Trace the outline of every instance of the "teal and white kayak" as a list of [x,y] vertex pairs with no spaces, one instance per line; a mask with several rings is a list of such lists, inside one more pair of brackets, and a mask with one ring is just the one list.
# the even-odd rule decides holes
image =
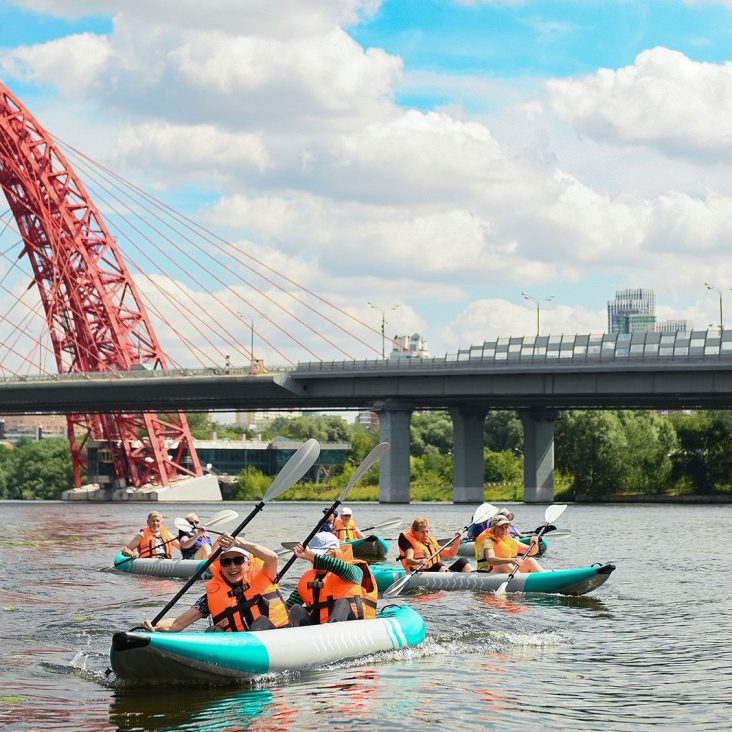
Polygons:
[[425,622],[419,614],[407,606],[389,605],[379,612],[376,619],[344,622],[246,633],[160,632],[155,633],[131,631],[114,633],[110,655],[112,668],[119,679],[152,682],[208,681],[226,679],[249,679],[263,674],[305,670],[346,659],[359,658],[367,654],[419,645],[425,638]]
[[[532,593],[548,593],[577,596],[589,593],[604,584],[615,569],[615,564],[597,565],[588,567],[564,570],[552,570],[539,573],[518,573],[507,583],[506,592]],[[469,590],[481,592],[493,592],[508,579],[509,575],[504,573],[469,572],[465,573],[445,572],[413,572],[402,590],[404,592],[424,590],[437,591]],[[372,565],[371,568],[376,578],[380,593],[404,575],[404,568],[382,565]]]
[[365,559],[385,559],[389,550],[389,544],[386,540],[375,535],[371,535],[360,539],[344,542],[351,545],[353,551],[354,557]]
[[[120,552],[115,558],[113,568],[120,572],[170,578],[190,578],[199,570],[206,560],[184,559],[155,559],[147,558],[131,560]],[[203,575],[203,579],[211,579],[211,574],[207,570]]]

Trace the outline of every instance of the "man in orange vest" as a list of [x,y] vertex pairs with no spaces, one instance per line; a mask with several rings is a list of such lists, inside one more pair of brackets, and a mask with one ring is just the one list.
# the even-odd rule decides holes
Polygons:
[[196,621],[210,615],[213,624],[210,630],[235,632],[267,630],[290,626],[287,609],[274,581],[277,573],[278,557],[273,551],[257,544],[223,534],[219,540],[223,550],[220,556],[209,568],[214,578],[206,584],[206,593],[190,608],[174,619],[163,620],[154,628],[148,619],[143,624],[146,629],[177,632],[184,629]]
[[172,558],[172,547],[179,548],[179,541],[163,526],[163,515],[157,511],[153,511],[148,514],[146,527],[142,528],[138,533],[121,551],[124,555],[134,558]]
[[344,542],[364,538],[364,534],[357,527],[353,518],[353,513],[351,509],[347,507],[342,507],[340,514],[340,518],[335,521],[334,528],[335,534],[340,541]]
[[376,615],[378,587],[374,577],[366,562],[354,559],[350,546],[341,546],[337,538],[329,532],[320,532],[315,535],[306,548],[299,544],[292,550],[296,556],[310,562],[314,567],[304,573],[287,601],[292,625],[297,626],[361,619],[373,619]]

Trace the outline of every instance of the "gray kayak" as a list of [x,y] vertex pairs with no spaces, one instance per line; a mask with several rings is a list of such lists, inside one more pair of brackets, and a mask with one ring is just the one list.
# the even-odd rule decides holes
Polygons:
[[[131,560],[120,552],[115,558],[113,569],[120,572],[168,578],[181,578],[186,579],[191,577],[205,564],[206,560],[185,559],[145,558]],[[203,579],[210,579],[211,575],[207,570],[203,575]]]

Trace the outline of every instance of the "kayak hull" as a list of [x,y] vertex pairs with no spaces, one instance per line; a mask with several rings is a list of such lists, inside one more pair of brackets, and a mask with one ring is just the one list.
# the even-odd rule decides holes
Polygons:
[[[507,583],[506,592],[534,593],[546,593],[576,596],[591,592],[604,584],[615,569],[614,564],[606,564],[574,569],[550,571],[538,573],[518,573]],[[509,578],[508,574],[476,572],[463,573],[443,572],[413,572],[401,592],[470,590],[481,592],[494,592]],[[405,572],[402,568],[371,565],[381,593],[394,582],[404,576]]]
[[114,635],[110,654],[111,666],[118,678],[142,682],[195,682],[228,679],[251,679],[263,674],[300,671],[351,658],[359,658],[367,654],[404,648],[422,643],[425,636],[425,622],[417,612],[406,606],[391,605],[379,612],[376,619],[244,633],[217,633],[189,632],[175,633],[121,632]]
[[366,559],[382,559],[386,558],[389,549],[389,545],[387,541],[377,536],[373,535],[360,539],[356,539],[345,543],[351,545],[354,557]]
[[[127,557],[120,552],[114,559],[114,569],[120,572],[170,578],[191,578],[202,566],[206,560],[184,559],[134,559],[126,562]],[[202,577],[210,580],[210,574],[207,570]]]

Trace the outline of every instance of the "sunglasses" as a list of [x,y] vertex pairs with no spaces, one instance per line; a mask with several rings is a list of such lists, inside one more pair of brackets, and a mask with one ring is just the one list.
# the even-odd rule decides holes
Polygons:
[[243,565],[246,560],[245,556],[236,556],[238,557],[224,558],[220,559],[220,563],[222,567],[227,567],[233,565],[239,566]]

